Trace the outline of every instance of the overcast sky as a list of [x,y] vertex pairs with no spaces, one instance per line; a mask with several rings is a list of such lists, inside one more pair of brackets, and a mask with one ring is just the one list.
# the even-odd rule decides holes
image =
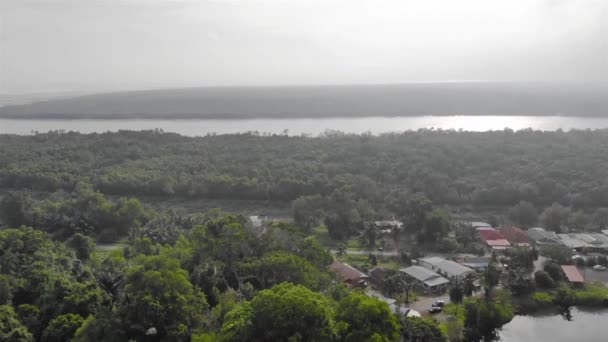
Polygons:
[[487,81],[608,81],[608,1],[604,0],[385,0],[12,0],[0,0],[0,92],[90,91],[221,85],[388,83],[482,80]]

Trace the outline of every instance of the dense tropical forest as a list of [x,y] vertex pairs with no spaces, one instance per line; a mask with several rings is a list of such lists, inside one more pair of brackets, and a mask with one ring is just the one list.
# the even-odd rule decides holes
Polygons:
[[[390,237],[404,252],[395,257],[404,265],[422,248],[443,252],[485,253],[474,237],[475,230],[454,220],[451,210],[492,208],[506,217],[487,217],[528,227],[540,222],[549,230],[603,228],[608,225],[608,170],[608,131],[537,132],[532,130],[477,133],[427,130],[377,136],[330,132],[318,137],[246,134],[188,138],[160,131],[87,134],[56,132],[26,136],[0,135],[0,341],[313,341],[489,341],[497,338],[497,329],[513,317],[511,294],[528,300],[517,308],[541,303],[602,303],[605,288],[576,293],[564,288],[556,261],[530,277],[537,251],[514,250],[507,258],[518,267],[503,276],[503,290],[497,290],[500,274],[492,265],[480,278],[485,297],[472,297],[471,285],[451,287],[449,312],[457,318],[451,325],[394,314],[387,303],[345,286],[327,269],[334,259],[328,247],[341,249],[355,239],[371,251],[385,240],[369,224],[393,215],[404,222],[404,229],[391,231]],[[217,210],[188,211],[157,208],[147,202],[151,198],[190,201],[205,199],[253,200],[267,203],[291,203],[292,222],[268,222],[260,227],[241,215]],[[569,250],[542,250],[548,258],[571,263]],[[387,293],[403,293],[403,283],[394,275],[385,282]],[[364,271],[382,261],[371,257],[359,265]],[[403,245],[402,234],[415,241],[414,245]],[[327,236],[318,234],[320,226]]]
[[318,137],[263,136],[254,133],[190,138],[158,131],[89,134],[55,132],[30,136],[0,136],[0,188],[17,190],[26,189],[37,192],[73,191],[79,183],[87,183],[106,195],[150,195],[164,197],[249,199],[268,201],[287,201],[310,195],[330,196],[337,191],[345,189],[355,197],[364,199],[377,207],[387,207],[400,192],[423,193],[436,204],[492,206],[512,206],[524,200],[542,208],[556,202],[562,205],[588,209],[608,206],[608,130],[560,132],[518,131],[507,130],[485,133],[424,130],[379,136],[363,135],[347,135],[332,131]]

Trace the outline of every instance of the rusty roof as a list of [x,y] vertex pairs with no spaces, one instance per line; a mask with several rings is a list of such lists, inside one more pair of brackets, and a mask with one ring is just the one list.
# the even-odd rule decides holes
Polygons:
[[350,281],[368,277],[367,275],[353,267],[345,263],[335,260],[330,266],[331,271],[338,274],[344,281]]
[[567,278],[569,282],[574,283],[584,283],[584,279],[582,275],[579,271],[576,266],[570,265],[562,265],[561,267]]

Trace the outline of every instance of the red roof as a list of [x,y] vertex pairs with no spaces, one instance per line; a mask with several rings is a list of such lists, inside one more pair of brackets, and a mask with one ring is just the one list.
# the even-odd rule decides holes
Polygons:
[[529,244],[529,238],[527,233],[519,228],[511,226],[500,227],[499,232],[512,244]]
[[345,263],[338,261],[334,261],[330,266],[330,270],[336,273],[345,281],[352,281],[359,280],[362,278],[368,278],[368,276],[355,268]]
[[567,278],[569,282],[574,283],[584,283],[584,279],[582,275],[579,271],[576,266],[570,265],[562,265],[561,267]]
[[506,238],[500,233],[500,232],[495,229],[485,229],[483,230],[478,230],[479,235],[481,239],[485,241],[492,240],[501,240]]

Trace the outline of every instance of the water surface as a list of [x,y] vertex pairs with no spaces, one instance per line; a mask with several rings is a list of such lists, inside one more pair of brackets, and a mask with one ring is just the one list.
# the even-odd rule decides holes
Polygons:
[[368,132],[375,134],[432,128],[446,130],[450,129],[472,131],[502,130],[507,127],[516,130],[530,128],[543,131],[608,128],[608,118],[592,118],[549,116],[420,116],[416,117],[385,117],[296,119],[242,119],[226,120],[204,119],[183,120],[129,119],[88,120],[34,119],[30,120],[8,119],[0,119],[0,133],[25,135],[34,132],[46,132],[50,130],[61,130],[85,133],[116,131],[121,130],[147,130],[159,128],[167,132],[178,133],[187,136],[198,136],[215,133],[220,134],[256,131],[260,133],[300,135],[304,134],[317,135],[328,130],[335,130],[347,133],[361,133]]
[[504,326],[500,334],[500,342],[538,342],[542,341],[559,342],[604,342],[608,341],[608,310],[583,310],[574,308],[570,310],[571,316],[571,321],[566,320],[562,315],[556,314],[544,316],[516,316],[511,322]]

